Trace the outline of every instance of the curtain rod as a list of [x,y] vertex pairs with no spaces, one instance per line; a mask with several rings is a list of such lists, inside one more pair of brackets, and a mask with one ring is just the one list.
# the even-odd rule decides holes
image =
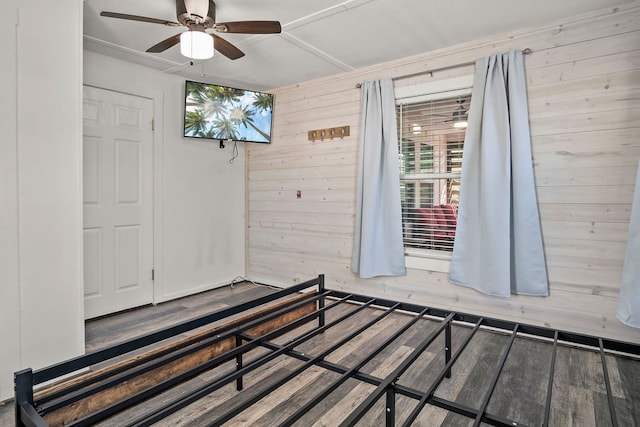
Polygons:
[[[432,74],[436,72],[452,68],[456,68],[475,64],[475,61],[471,61],[463,63],[452,65],[426,71],[421,71],[419,72],[392,78],[393,81],[402,79],[409,78],[425,74]],[[527,55],[533,52],[531,48],[526,48],[522,50],[523,55]],[[355,87],[360,88],[362,87],[362,83],[357,83]]]

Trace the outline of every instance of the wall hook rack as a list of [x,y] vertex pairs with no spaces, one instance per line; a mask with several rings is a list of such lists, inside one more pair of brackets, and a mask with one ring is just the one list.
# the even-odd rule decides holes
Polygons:
[[342,139],[347,136],[350,136],[350,126],[342,126],[338,127],[328,128],[308,131],[308,140],[314,142],[318,140],[322,141],[326,139],[331,139],[338,138]]

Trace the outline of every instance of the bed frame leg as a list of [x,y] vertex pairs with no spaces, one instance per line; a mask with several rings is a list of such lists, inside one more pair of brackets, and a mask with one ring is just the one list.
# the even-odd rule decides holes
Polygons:
[[22,421],[21,406],[24,404],[34,406],[33,389],[33,371],[30,369],[25,369],[14,373],[15,401],[15,425],[19,427],[26,426],[28,425]]
[[[325,327],[325,312],[323,309],[325,305],[325,301],[324,296],[318,300],[318,310],[320,310],[318,320],[319,318],[319,328]],[[318,292],[321,294],[325,292],[325,287],[324,274],[320,274],[318,277],[319,282],[318,287]]]
[[[452,345],[451,340],[452,342],[451,333],[451,322],[448,322],[446,326],[445,333],[445,365],[447,365],[451,359],[451,349]],[[448,369],[445,374],[446,379],[447,378],[451,378],[451,369]]]
[[[238,353],[236,356],[236,371],[241,370],[243,367],[243,362],[242,353]],[[242,391],[243,389],[243,377],[241,376],[236,379],[236,385],[237,391]],[[238,335],[236,335],[236,347],[240,347],[242,344],[242,338]]]
[[392,427],[395,426],[395,389],[392,384],[387,390],[386,395],[386,409],[385,413],[386,417],[386,421],[385,425],[388,427]]

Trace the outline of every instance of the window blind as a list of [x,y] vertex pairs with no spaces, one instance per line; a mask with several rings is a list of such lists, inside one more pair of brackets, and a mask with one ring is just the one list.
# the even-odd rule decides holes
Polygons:
[[399,160],[404,244],[406,248],[417,248],[441,251],[452,251],[455,233],[460,186],[460,178],[465,132],[465,128],[454,127],[455,123],[466,119],[470,95],[411,103],[402,103],[397,106],[399,141]]

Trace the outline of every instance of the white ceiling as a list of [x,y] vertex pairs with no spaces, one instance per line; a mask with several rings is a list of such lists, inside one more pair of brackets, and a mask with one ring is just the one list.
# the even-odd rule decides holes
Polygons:
[[282,25],[282,33],[275,35],[218,34],[245,52],[246,56],[233,61],[219,54],[208,60],[191,65],[179,52],[179,47],[175,46],[160,54],[145,53],[147,48],[185,29],[98,16],[101,11],[119,12],[175,21],[175,0],[84,0],[84,43],[85,49],[192,79],[257,90],[265,90],[409,56],[507,31],[544,25],[565,17],[618,5],[625,0],[347,0],[216,0],[216,22],[248,20],[279,20]]

